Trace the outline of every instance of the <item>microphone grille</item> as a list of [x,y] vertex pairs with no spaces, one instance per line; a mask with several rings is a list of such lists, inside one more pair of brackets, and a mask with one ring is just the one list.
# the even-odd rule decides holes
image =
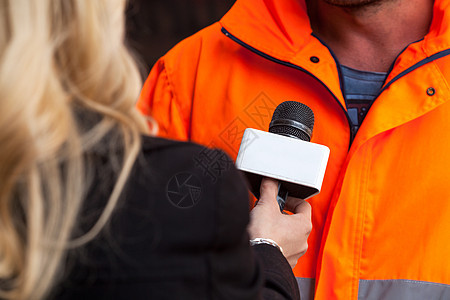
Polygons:
[[[314,123],[314,114],[312,110],[306,105],[302,103],[294,101],[286,101],[278,105],[273,114],[272,121],[268,132],[279,134],[295,137],[306,141],[310,141],[311,135],[313,129]],[[302,124],[306,129],[301,129],[296,126],[292,126],[282,121],[293,121]]]

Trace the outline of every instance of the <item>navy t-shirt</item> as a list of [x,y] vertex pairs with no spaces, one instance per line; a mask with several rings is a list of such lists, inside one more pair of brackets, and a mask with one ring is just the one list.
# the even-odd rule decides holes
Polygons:
[[387,73],[381,72],[370,72],[357,70],[341,65],[341,70],[344,82],[344,94],[346,102],[348,114],[352,123],[352,130],[353,136],[357,132],[371,105],[383,85],[387,75]]

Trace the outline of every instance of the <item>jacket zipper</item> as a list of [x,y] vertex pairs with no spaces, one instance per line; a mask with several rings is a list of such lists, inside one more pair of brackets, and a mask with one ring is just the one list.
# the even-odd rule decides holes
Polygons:
[[[333,58],[335,62],[338,74],[339,81],[342,94],[343,94],[345,103],[347,104],[346,96],[345,91],[345,82],[339,62],[333,51],[329,48],[327,44],[316,35],[314,33],[310,34],[317,39],[324,47],[326,47]],[[346,109],[345,112],[348,117],[350,128],[350,139],[349,150],[356,136],[358,130],[355,131],[356,128],[349,117]],[[357,127],[360,128],[362,124],[362,123]],[[336,98],[334,99],[340,103]]]

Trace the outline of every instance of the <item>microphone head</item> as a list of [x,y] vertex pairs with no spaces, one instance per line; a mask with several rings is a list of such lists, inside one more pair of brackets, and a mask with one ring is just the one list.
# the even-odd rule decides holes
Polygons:
[[307,105],[294,101],[285,101],[278,105],[273,114],[272,120],[269,126],[269,132],[299,139],[310,142],[314,124],[314,113]]

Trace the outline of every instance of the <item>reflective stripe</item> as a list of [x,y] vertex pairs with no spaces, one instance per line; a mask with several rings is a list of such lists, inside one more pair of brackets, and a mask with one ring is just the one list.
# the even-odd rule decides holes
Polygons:
[[450,285],[422,281],[406,280],[360,280],[359,285],[359,292],[358,299],[362,299],[366,300],[369,299],[398,300],[403,300],[442,299],[450,299]]
[[315,283],[315,279],[313,278],[304,278],[296,277],[298,284],[300,292],[301,300],[313,300],[314,298]]

